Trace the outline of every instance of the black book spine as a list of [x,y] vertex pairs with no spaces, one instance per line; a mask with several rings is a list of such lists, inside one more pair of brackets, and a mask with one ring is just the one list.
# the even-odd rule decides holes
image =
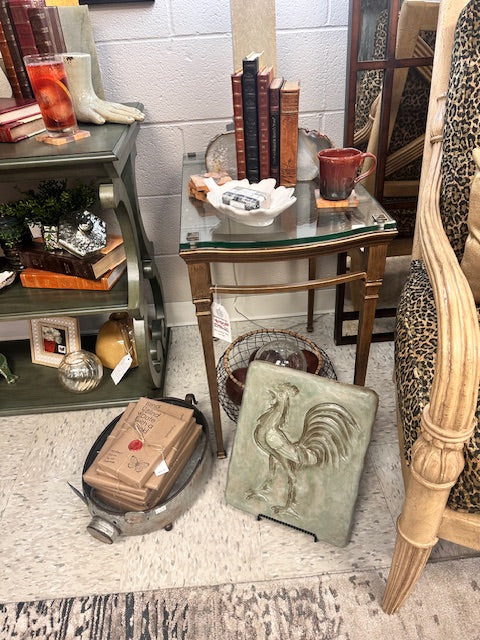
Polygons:
[[243,100],[244,133],[245,145],[246,173],[247,179],[251,182],[258,182],[260,177],[259,166],[259,149],[258,126],[257,103],[257,75],[259,68],[259,61],[258,57],[251,60],[247,59],[243,60],[242,92]]

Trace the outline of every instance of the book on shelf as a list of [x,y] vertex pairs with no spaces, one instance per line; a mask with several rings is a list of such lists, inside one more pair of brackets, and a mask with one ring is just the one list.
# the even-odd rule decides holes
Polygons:
[[240,180],[246,178],[245,142],[244,135],[243,107],[242,96],[242,82],[243,70],[241,69],[231,74],[231,82],[233,107],[234,129],[236,150],[237,170],[237,179]]
[[31,116],[40,115],[40,109],[38,104],[34,99],[30,98],[26,99],[22,98],[0,98],[0,125],[11,123]]
[[42,116],[38,114],[6,124],[0,125],[0,142],[8,143],[17,142],[37,134],[45,130],[45,125]]
[[257,74],[261,67],[261,62],[262,54],[254,51],[243,59],[242,93],[246,166],[246,176],[251,183],[259,181],[259,157],[258,134],[257,93]]
[[272,81],[269,88],[269,132],[270,154],[270,176],[276,179],[277,187],[280,183],[280,96],[280,90],[284,81],[283,77],[275,77]]
[[21,98],[22,94],[13,62],[2,24],[0,21],[0,54],[4,63],[5,71],[8,80],[12,90],[13,96],[17,98]]
[[94,280],[38,269],[28,267],[20,272],[20,280],[23,287],[29,288],[83,290],[110,291],[118,281],[126,270],[126,260],[104,274],[99,279]]
[[66,48],[61,25],[57,6],[47,6],[43,7],[28,7],[28,15],[30,22],[37,49],[40,54],[53,54],[66,52]]
[[108,236],[106,247],[93,255],[80,258],[64,250],[52,252],[45,250],[43,242],[35,241],[30,245],[19,250],[20,260],[24,266],[95,280],[99,278],[125,260],[126,256],[122,236]]
[[258,125],[259,166],[259,176],[260,180],[270,177],[270,150],[269,117],[269,87],[273,79],[273,75],[274,71],[273,66],[265,66],[257,73],[257,103]]
[[29,19],[28,12],[28,7],[38,7],[45,6],[45,0],[8,0],[8,9],[16,37],[22,56],[39,54],[36,45],[35,40]]
[[2,25],[5,38],[7,42],[22,96],[25,98],[32,98],[33,94],[24,65],[21,51],[17,42],[13,25],[8,8],[8,0],[0,0],[0,22]]
[[299,81],[285,81],[280,91],[280,185],[287,186],[294,186],[296,183],[296,177],[298,141],[299,100],[300,86]]

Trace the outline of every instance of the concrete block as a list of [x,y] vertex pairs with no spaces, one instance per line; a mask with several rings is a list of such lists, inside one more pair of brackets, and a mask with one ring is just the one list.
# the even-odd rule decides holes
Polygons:
[[141,38],[166,38],[172,35],[171,23],[168,8],[169,0],[155,0],[155,2],[124,4],[89,5],[89,12],[94,32],[96,42],[100,43],[108,41],[128,41],[124,43],[127,49],[129,41]]
[[276,10],[277,30],[282,29],[312,29],[326,25],[328,16],[328,5],[327,1],[319,2],[311,2],[311,0],[297,0],[292,3],[291,0],[276,0]]
[[111,100],[124,101],[139,99],[147,106],[149,119],[158,122],[176,122],[186,120],[207,120],[226,117],[232,113],[230,80],[231,66],[231,38],[223,36],[204,39],[182,39],[171,41],[147,41],[124,43],[103,43],[98,45],[99,58],[107,97]]
[[171,2],[171,16],[174,35],[205,34],[212,34],[227,33],[231,32],[230,9],[228,2],[211,2],[211,0],[175,0]]
[[344,97],[346,72],[347,32],[346,27],[333,30],[323,29],[310,32],[303,32],[300,40],[298,33],[292,32],[279,33],[277,44],[278,50],[279,70],[282,75],[290,80],[299,79],[301,83],[300,100],[300,111],[308,111],[339,110],[344,108]]

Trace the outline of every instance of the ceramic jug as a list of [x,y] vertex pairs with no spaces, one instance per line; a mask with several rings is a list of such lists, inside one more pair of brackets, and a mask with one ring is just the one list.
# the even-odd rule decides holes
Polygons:
[[126,354],[130,354],[132,358],[131,368],[138,366],[133,325],[133,320],[127,312],[116,312],[109,315],[109,320],[102,325],[97,336],[95,348],[95,353],[100,359],[104,367],[114,369],[115,367]]

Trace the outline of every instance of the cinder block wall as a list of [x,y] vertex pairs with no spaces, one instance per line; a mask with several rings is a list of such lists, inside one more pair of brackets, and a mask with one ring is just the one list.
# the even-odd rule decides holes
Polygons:
[[[195,321],[186,268],[178,253],[182,154],[189,151],[202,151],[213,137],[224,132],[232,117],[230,79],[233,63],[229,0],[155,0],[155,2],[103,5],[90,5],[90,12],[107,98],[118,102],[139,101],[145,104],[146,119],[140,130],[137,147],[137,181],[141,210],[147,233],[153,241],[164,288],[169,324],[180,324]],[[285,78],[301,80],[300,125],[310,129],[317,129],[329,135],[337,145],[342,145],[347,41],[348,0],[276,0],[278,72]],[[299,304],[303,306],[303,296],[289,297],[284,295],[236,301],[244,314],[257,317],[294,312]],[[267,272],[242,264],[234,274],[226,268],[218,274],[232,283],[233,278],[267,280]],[[304,265],[296,264],[290,267],[278,265],[276,278],[294,277],[298,279],[305,277]],[[320,305],[332,309],[332,293],[321,292],[317,297]],[[256,0],[260,12],[262,0]]]

